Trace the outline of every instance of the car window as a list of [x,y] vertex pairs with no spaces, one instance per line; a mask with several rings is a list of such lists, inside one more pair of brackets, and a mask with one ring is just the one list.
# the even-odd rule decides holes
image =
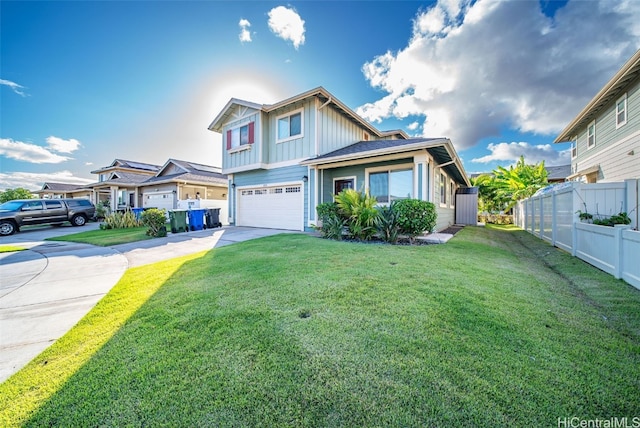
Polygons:
[[22,211],[29,211],[42,210],[43,206],[41,201],[29,201],[24,204],[22,208]]
[[57,209],[62,208],[62,203],[59,201],[45,201],[45,207],[48,209]]

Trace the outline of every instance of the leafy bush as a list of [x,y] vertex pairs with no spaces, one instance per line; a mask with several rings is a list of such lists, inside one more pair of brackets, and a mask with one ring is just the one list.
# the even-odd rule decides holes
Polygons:
[[380,237],[383,241],[393,244],[397,242],[400,231],[400,226],[398,220],[398,214],[395,208],[395,201],[388,206],[382,206],[378,208],[379,213],[377,226]]
[[345,229],[347,223],[345,219],[336,214],[334,214],[323,218],[322,222],[322,226],[319,230],[324,238],[336,240],[342,240],[343,233]]
[[379,213],[375,206],[378,204],[376,198],[371,196],[367,193],[359,192],[353,189],[345,189],[335,196],[335,200],[341,215],[347,219],[347,228],[350,235],[354,238],[360,240],[369,240],[377,233],[376,226]]
[[400,233],[408,235],[411,241],[418,235],[427,231],[431,231],[435,228],[437,216],[435,205],[430,202],[414,199],[405,199],[396,201],[393,208],[398,217],[398,224],[400,228]]
[[140,226],[140,223],[133,212],[128,208],[125,212],[115,212],[105,217],[104,222],[100,226],[101,229],[120,229],[138,227]]
[[164,209],[151,208],[151,209],[146,210],[141,213],[141,222],[143,225],[148,227],[146,234],[150,236],[157,237],[163,237],[167,235],[166,224],[166,217]]
[[318,217],[318,219],[324,221],[324,219],[333,216],[340,216],[340,210],[338,206],[335,202],[325,202],[317,205],[316,210]]
[[617,224],[627,225],[631,223],[631,220],[626,212],[622,212],[616,215],[613,215],[607,218],[597,219],[599,218],[593,219],[593,224],[612,227]]

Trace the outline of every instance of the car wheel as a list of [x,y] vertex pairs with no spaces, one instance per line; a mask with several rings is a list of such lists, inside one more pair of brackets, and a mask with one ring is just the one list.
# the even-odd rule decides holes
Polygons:
[[82,226],[86,224],[87,218],[82,215],[78,214],[78,215],[73,216],[71,220],[71,224],[74,226]]
[[0,235],[5,236],[11,235],[15,233],[16,232],[16,228],[15,224],[10,221],[4,221],[0,222]]

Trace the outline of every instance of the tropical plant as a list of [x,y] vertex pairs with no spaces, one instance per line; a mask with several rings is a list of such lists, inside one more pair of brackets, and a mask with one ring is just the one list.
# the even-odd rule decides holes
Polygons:
[[384,241],[393,244],[397,242],[400,232],[399,218],[398,213],[395,207],[397,201],[393,201],[389,206],[382,206],[378,208],[379,213],[377,225],[380,238]]
[[359,192],[353,189],[345,189],[335,196],[335,201],[340,211],[341,215],[347,219],[347,230],[351,237],[360,240],[369,240],[377,233],[376,226],[379,213],[376,208],[377,202],[376,198],[365,192]]
[[324,238],[335,240],[342,240],[343,234],[347,223],[345,219],[340,216],[336,214],[326,216],[322,220],[322,225],[319,230]]
[[626,212],[621,212],[618,214],[603,218],[597,218],[593,220],[593,224],[612,227],[617,224],[627,225],[631,223],[631,219]]
[[20,199],[33,199],[35,196],[28,190],[24,188],[17,188],[13,189],[9,188],[4,191],[0,193],[0,203],[2,203],[13,200]]
[[140,218],[142,224],[148,227],[147,235],[155,237],[163,237],[167,235],[166,224],[166,217],[164,209],[151,208],[142,212]]
[[104,222],[100,226],[101,229],[120,229],[138,227],[140,226],[140,223],[133,212],[129,208],[123,212],[118,211],[111,214],[105,217]]
[[433,203],[416,199],[403,199],[395,202],[394,209],[397,213],[400,233],[408,236],[412,244],[415,237],[427,231],[431,231],[435,228],[437,216],[435,205]]

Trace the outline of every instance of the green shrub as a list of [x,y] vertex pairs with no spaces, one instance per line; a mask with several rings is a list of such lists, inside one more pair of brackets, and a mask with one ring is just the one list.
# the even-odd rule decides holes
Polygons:
[[394,211],[396,211],[401,234],[408,235],[411,241],[417,236],[427,231],[430,232],[435,228],[437,216],[435,205],[430,202],[414,199],[402,199],[394,202]]
[[140,226],[140,223],[133,212],[128,208],[125,212],[115,212],[105,217],[104,221],[99,228],[103,229],[118,229],[138,227]]
[[146,210],[141,213],[141,222],[143,225],[148,227],[147,235],[155,237],[163,237],[167,235],[166,224],[166,215],[164,209],[151,208],[151,209]]
[[316,210],[317,214],[319,220],[324,221],[324,219],[333,216],[340,216],[340,210],[338,206],[335,202],[326,202],[320,204],[316,206]]
[[322,225],[319,229],[323,237],[328,239],[337,240],[342,240],[343,234],[346,227],[346,220],[340,216],[336,214],[325,216],[322,221]]
[[377,232],[376,226],[379,213],[376,208],[377,202],[376,198],[371,196],[367,193],[357,191],[353,189],[345,189],[335,196],[335,201],[339,208],[340,214],[347,219],[347,230],[352,238],[360,240],[370,240]]
[[395,207],[395,200],[388,206],[382,206],[378,208],[379,213],[377,226],[380,237],[383,241],[393,244],[397,242],[400,231],[400,226],[398,220],[398,213]]
[[626,212],[621,212],[621,213],[604,218],[599,218],[593,219],[593,224],[612,227],[617,224],[627,225],[631,223],[631,220]]

